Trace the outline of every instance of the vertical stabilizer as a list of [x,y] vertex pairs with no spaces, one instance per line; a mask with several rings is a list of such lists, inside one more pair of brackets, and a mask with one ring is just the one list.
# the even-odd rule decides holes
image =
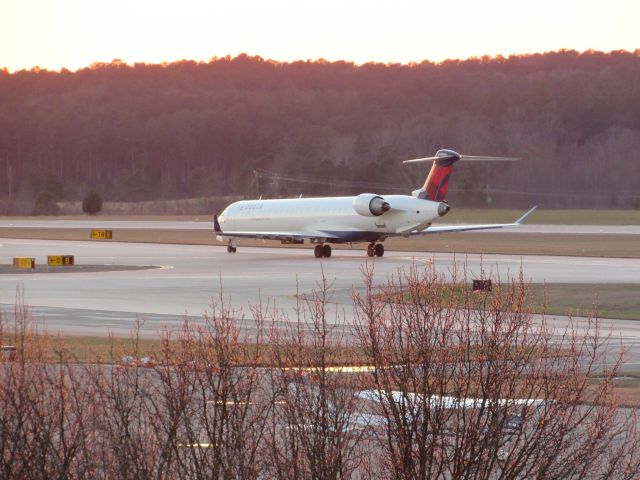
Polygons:
[[521,158],[513,157],[502,157],[467,155],[461,155],[453,150],[441,149],[437,151],[435,156],[406,160],[402,163],[434,162],[433,163],[422,189],[412,191],[412,196],[423,199],[440,202],[446,201],[446,194],[448,189],[448,185],[453,168],[454,163],[460,160],[469,161],[498,161],[502,162],[507,161],[517,161]]
[[439,150],[437,153],[427,177],[423,186],[418,192],[417,198],[440,202],[445,201],[448,188],[448,185],[453,168],[454,163],[460,160],[461,156],[457,153],[451,150]]

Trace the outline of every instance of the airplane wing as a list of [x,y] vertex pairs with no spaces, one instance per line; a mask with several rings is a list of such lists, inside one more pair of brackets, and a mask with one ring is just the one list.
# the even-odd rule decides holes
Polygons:
[[217,232],[217,236],[232,238],[248,238],[257,239],[280,240],[286,240],[319,239],[328,239],[333,238],[338,239],[338,236],[324,232],[306,231],[308,232],[249,232],[227,231],[222,232]]
[[458,225],[436,226],[432,226],[420,231],[411,232],[411,235],[433,234],[438,233],[460,232],[464,231],[483,230],[503,228],[504,227],[517,226],[523,223],[530,214],[538,208],[534,206],[523,215],[519,219],[512,223],[502,224],[486,224]]
[[214,215],[214,231],[217,236],[229,238],[247,238],[258,239],[281,240],[285,241],[290,240],[315,239],[321,239],[340,238],[334,234],[331,234],[327,232],[319,231],[283,231],[261,232],[226,231],[222,231],[216,215]]

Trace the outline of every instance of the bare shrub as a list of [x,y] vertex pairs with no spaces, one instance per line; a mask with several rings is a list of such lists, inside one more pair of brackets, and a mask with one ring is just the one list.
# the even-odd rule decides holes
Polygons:
[[[87,387],[93,391],[94,414],[91,447],[93,454],[101,466],[99,478],[145,479],[156,478],[162,472],[164,465],[161,449],[162,439],[156,435],[152,424],[157,420],[150,417],[148,407],[149,393],[156,378],[151,370],[135,366],[114,364],[85,365],[84,369]],[[137,353],[135,349],[131,353]]]
[[50,352],[48,336],[45,331],[36,336],[31,312],[19,291],[14,313],[14,323],[10,327],[4,318],[0,319],[0,339],[11,339],[18,349],[15,359],[9,361],[3,358],[0,363],[0,477],[5,479],[20,478],[64,479],[85,478],[94,471],[94,464],[89,454],[87,439],[90,432],[91,398],[66,355],[63,348],[57,351],[58,361],[53,361],[46,354]]
[[265,390],[263,359],[263,327],[259,318],[251,334],[240,329],[237,323],[241,313],[227,307],[221,297],[210,314],[205,314],[203,327],[186,323],[174,337],[165,333],[160,360],[162,365],[170,365],[172,368],[156,367],[159,380],[153,389],[149,403],[152,417],[157,418],[158,436],[164,439],[164,448],[175,457],[177,473],[186,478],[227,478],[250,479],[262,478],[265,466],[261,451],[267,417],[272,408]]
[[[153,360],[153,366],[144,368],[129,360],[124,364],[91,367],[88,377],[95,382],[96,399],[100,405],[96,433],[101,443],[98,450],[106,467],[106,478],[229,478],[252,479],[259,478],[264,468],[264,460],[259,454],[266,418],[271,406],[264,398],[262,391],[264,370],[259,368],[262,355],[262,326],[258,325],[254,336],[244,335],[236,324],[236,313],[220,303],[214,305],[212,312],[204,315],[204,323],[197,325],[185,321],[177,332],[163,331],[162,347]],[[138,359],[142,356],[134,342],[134,349],[115,355],[130,359]]]
[[[570,324],[563,332],[554,332],[543,319],[536,322],[527,304],[526,283],[521,279],[498,285],[492,292],[472,292],[466,287],[467,277],[454,270],[450,282],[431,266],[398,271],[381,290],[374,287],[372,270],[365,271],[365,293],[356,295],[358,333],[360,344],[375,368],[372,389],[360,394],[375,404],[388,425],[378,433],[383,453],[379,467],[383,472],[379,478],[637,478],[640,461],[637,456],[638,440],[635,417],[627,418],[612,399],[611,387],[622,360],[621,351],[612,352],[607,337],[602,337],[597,319],[592,319],[583,334]],[[602,381],[597,388],[590,388],[590,377],[599,367],[604,368]]]
[[342,329],[333,323],[340,319],[338,315],[330,312],[331,286],[324,274],[317,289],[304,296],[298,295],[298,317],[288,328],[272,331],[273,360],[272,379],[274,405],[278,405],[272,418],[269,441],[271,466],[270,477],[281,479],[311,478],[316,479],[338,479],[351,478],[362,462],[365,419],[358,414],[357,406],[358,402],[354,392],[358,385],[352,375],[340,374],[335,367],[346,364],[350,365],[357,361],[353,354],[353,345],[346,340]]
[[85,196],[82,201],[82,212],[90,214],[96,214],[100,212],[103,204],[103,200],[101,195],[95,191],[89,191]]
[[[381,287],[374,286],[372,269],[364,271],[364,292],[354,294],[356,328],[346,329],[330,302],[332,288],[325,276],[312,294],[299,295],[298,317],[290,321],[274,308],[258,304],[251,310],[252,322],[243,325],[243,312],[230,308],[221,295],[200,323],[184,322],[176,331],[162,331],[160,348],[144,361],[139,339],[141,323],[136,324],[128,347],[96,362],[78,363],[59,340],[54,341],[38,326],[19,292],[12,320],[0,317],[0,338],[17,346],[18,355],[0,360],[0,478],[137,478],[340,479],[353,478],[538,479],[578,478],[633,479],[640,474],[639,436],[635,411],[619,408],[611,392],[621,364],[623,355],[601,331],[595,317],[585,327],[571,323],[562,331],[555,331],[542,319],[533,316],[528,306],[526,282],[521,277],[506,283],[494,282],[494,292],[470,293],[465,272],[452,271],[450,281],[430,267],[401,270]],[[344,373],[344,365],[370,365],[372,373]]]

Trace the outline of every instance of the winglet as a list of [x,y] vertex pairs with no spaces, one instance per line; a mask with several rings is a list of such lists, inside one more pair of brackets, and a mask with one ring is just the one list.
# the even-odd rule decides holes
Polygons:
[[537,209],[537,205],[535,206],[534,206],[530,209],[523,215],[517,220],[513,223],[517,225],[518,225],[522,224],[531,213]]
[[217,214],[214,214],[213,220],[214,224],[214,232],[217,233],[222,233],[222,230],[218,220]]

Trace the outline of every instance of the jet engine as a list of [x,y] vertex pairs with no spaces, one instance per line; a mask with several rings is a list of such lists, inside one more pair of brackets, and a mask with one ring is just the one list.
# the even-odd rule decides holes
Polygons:
[[378,195],[367,193],[363,193],[354,198],[353,205],[354,210],[360,215],[372,217],[381,215],[391,209],[390,204],[384,200],[384,198]]

